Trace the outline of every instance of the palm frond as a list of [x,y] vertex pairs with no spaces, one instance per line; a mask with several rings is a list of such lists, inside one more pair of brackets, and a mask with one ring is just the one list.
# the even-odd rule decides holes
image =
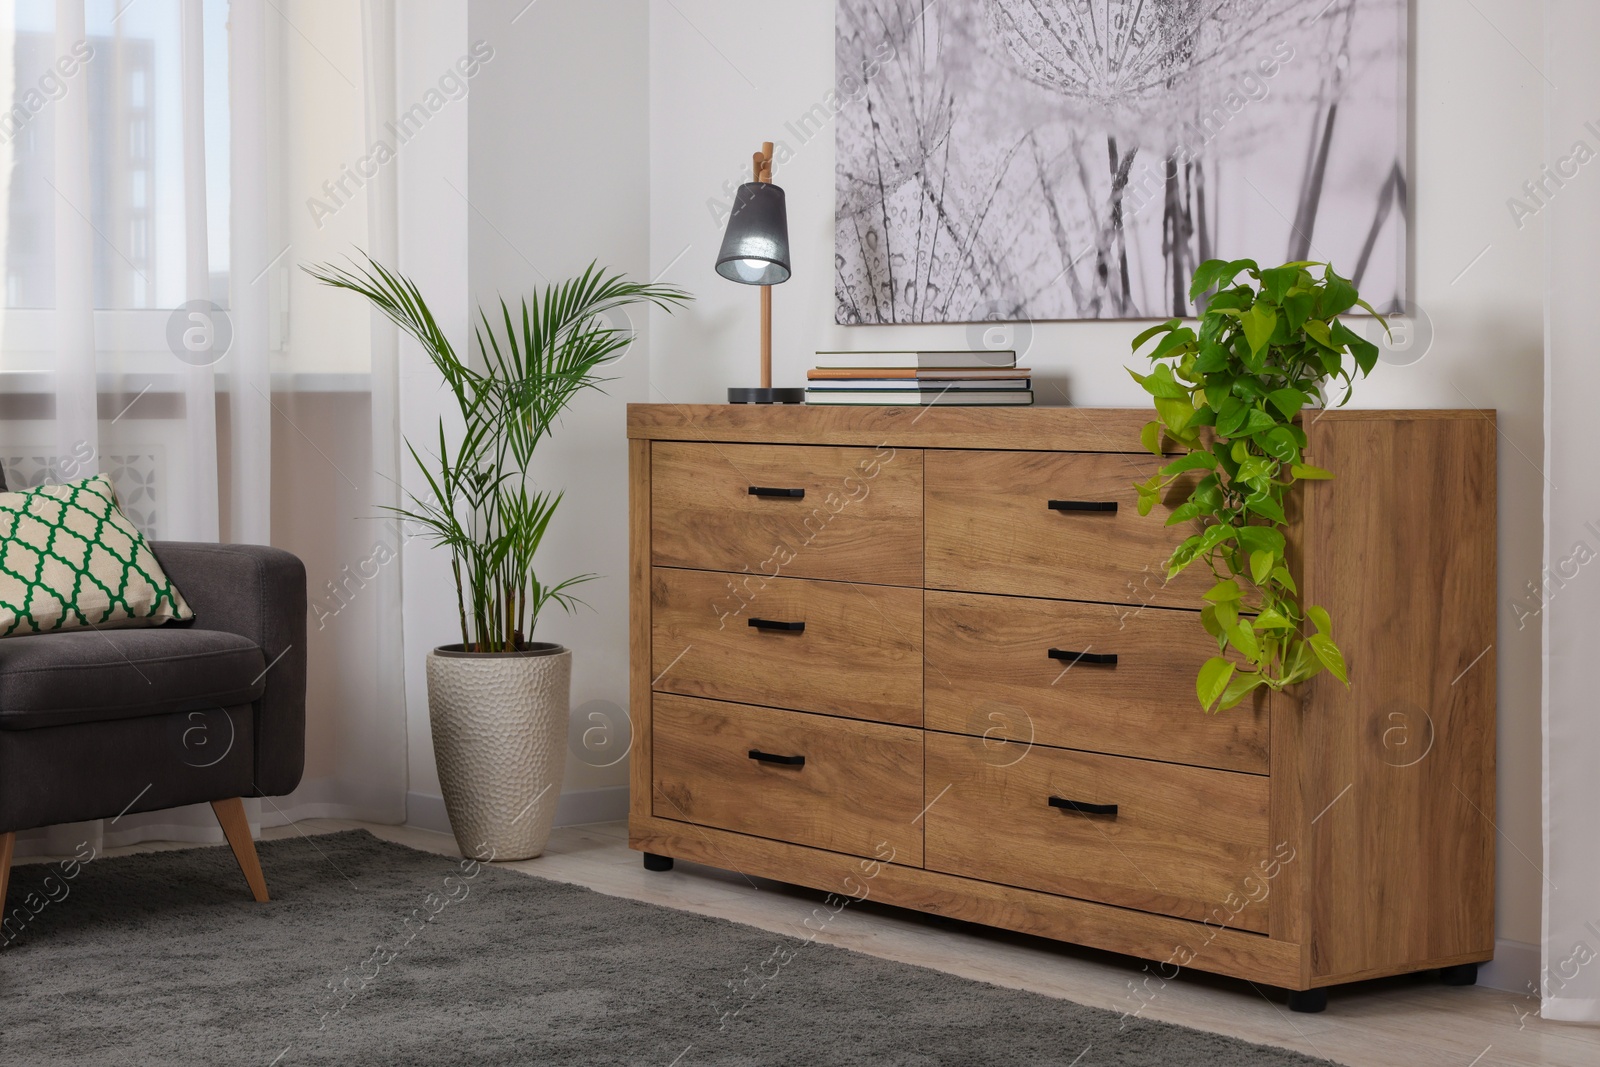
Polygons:
[[541,610],[551,602],[570,612],[584,603],[568,590],[598,577],[588,573],[546,586],[537,579],[533,562],[564,494],[551,491],[530,491],[528,473],[536,448],[576,397],[609,381],[600,371],[632,342],[631,331],[614,326],[605,316],[632,305],[654,306],[670,313],[693,297],[673,285],[632,282],[591,262],[580,275],[523,297],[516,311],[502,298],[495,318],[480,307],[472,332],[481,364],[476,368],[457,354],[415,283],[357,249],[361,261],[303,266],[308,274],[324,284],[354,292],[421,344],[456,402],[462,429],[453,445],[440,419],[436,453],[426,457],[408,440],[407,448],[426,485],[427,497],[408,492],[409,506],[383,509],[420,527],[426,540],[450,551],[464,646],[480,650],[508,650],[532,635]]

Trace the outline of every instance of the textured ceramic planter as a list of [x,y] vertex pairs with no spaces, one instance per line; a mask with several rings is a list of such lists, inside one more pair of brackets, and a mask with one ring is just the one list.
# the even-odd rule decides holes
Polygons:
[[436,765],[451,827],[464,856],[500,861],[526,859],[539,855],[546,846],[559,799],[567,749],[571,652],[559,645],[536,643],[517,653],[464,653],[459,645],[439,647],[429,654],[427,666],[430,718]]

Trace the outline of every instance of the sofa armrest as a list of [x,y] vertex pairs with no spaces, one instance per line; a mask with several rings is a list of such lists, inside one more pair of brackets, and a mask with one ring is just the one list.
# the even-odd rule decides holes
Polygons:
[[305,742],[307,587],[303,562],[286,551],[258,545],[152,541],[154,555],[195,613],[193,627],[232,633],[251,639],[262,649],[268,666],[264,694],[258,703],[255,728],[255,783],[258,796],[280,796],[297,787],[303,771]]

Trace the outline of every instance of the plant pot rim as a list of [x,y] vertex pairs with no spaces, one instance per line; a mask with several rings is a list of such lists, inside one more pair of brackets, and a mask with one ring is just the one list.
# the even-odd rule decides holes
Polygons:
[[432,650],[431,655],[446,658],[475,659],[527,658],[561,655],[568,652],[568,648],[552,642],[528,642],[515,652],[465,652],[463,643],[457,643],[438,646]]

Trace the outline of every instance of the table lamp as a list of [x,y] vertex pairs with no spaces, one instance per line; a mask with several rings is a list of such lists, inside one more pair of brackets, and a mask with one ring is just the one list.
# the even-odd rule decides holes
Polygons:
[[753,157],[753,180],[739,187],[716,263],[716,272],[729,280],[743,284],[760,286],[760,388],[729,388],[729,402],[747,404],[804,403],[804,388],[773,388],[771,384],[772,329],[771,324],[771,286],[788,280],[791,274],[784,190],[772,183],[773,143],[767,141]]

